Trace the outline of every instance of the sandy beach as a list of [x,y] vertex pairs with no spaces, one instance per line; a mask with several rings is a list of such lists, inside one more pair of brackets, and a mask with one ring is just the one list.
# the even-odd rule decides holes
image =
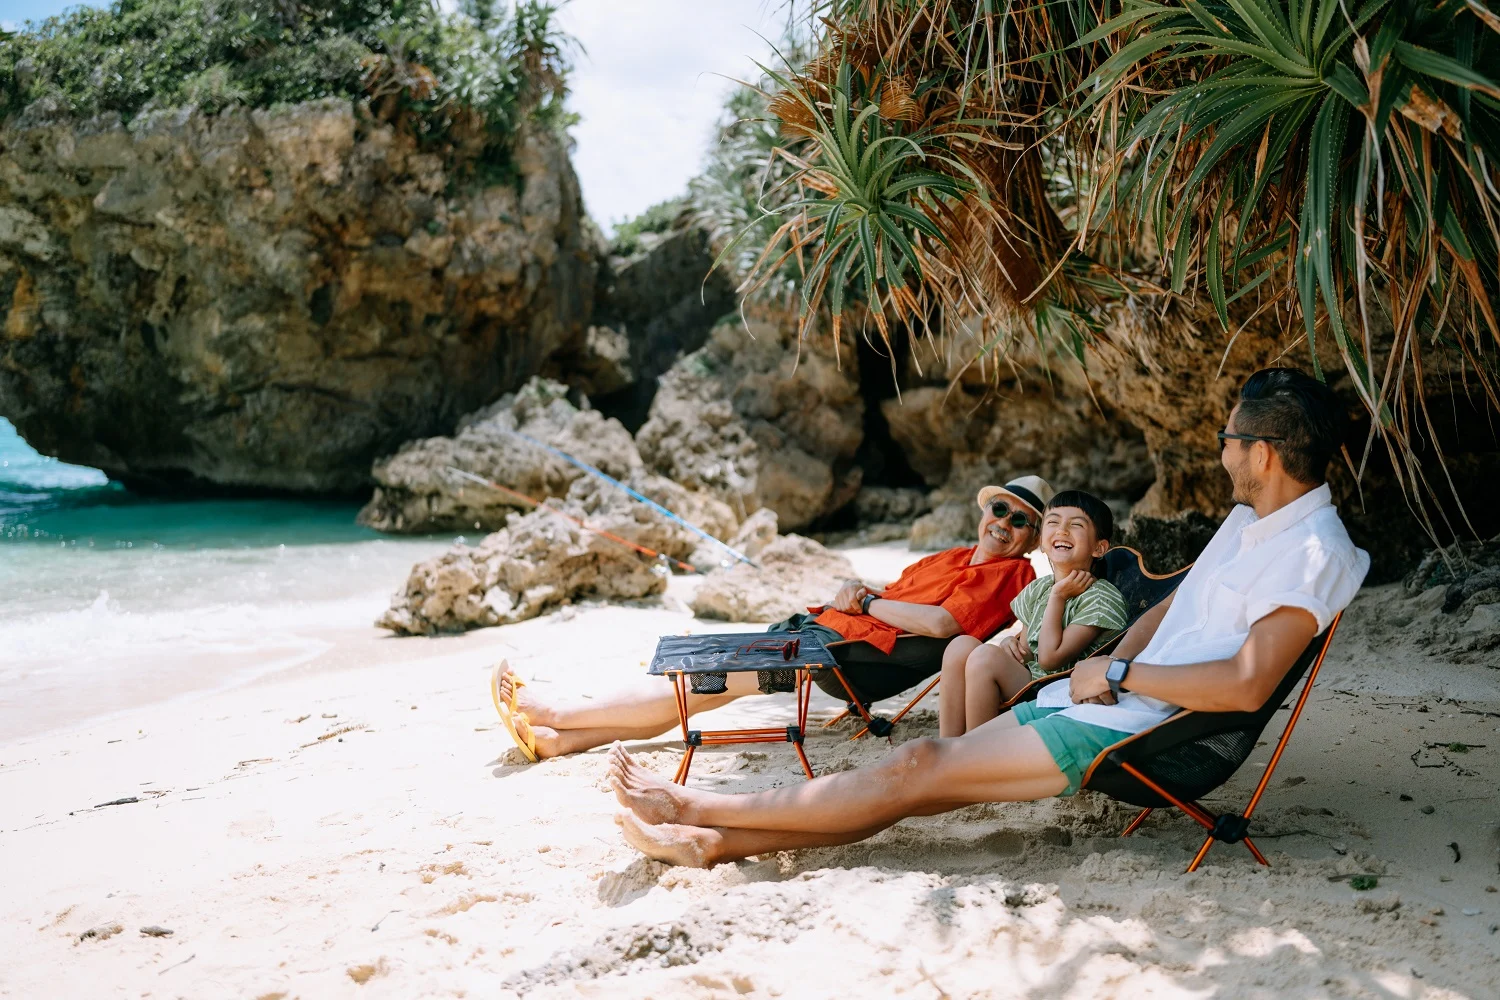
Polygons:
[[[443,639],[391,639],[352,620],[330,628],[331,652],[241,687],[173,700],[0,745],[3,873],[0,994],[7,997],[823,997],[870,991],[909,997],[1492,997],[1500,994],[1500,829],[1493,808],[1500,753],[1500,689],[1492,668],[1422,659],[1408,646],[1366,636],[1365,617],[1388,617],[1393,587],[1367,589],[1352,610],[1257,820],[1256,836],[1274,867],[1259,868],[1239,846],[1218,845],[1198,874],[1181,874],[1201,838],[1186,818],[1156,814],[1128,841],[1117,837],[1132,811],[1094,795],[1033,804],[980,806],[900,825],[863,845],[777,855],[700,872],[646,862],[619,838],[600,751],[525,766],[487,700],[488,667],[505,656],[542,691],[598,691],[637,675],[659,634],[735,627],[693,620],[681,602],[691,578],[677,579],[664,599],[632,607],[577,607],[522,624]],[[692,779],[708,787],[745,791],[803,780],[788,747],[705,750]],[[845,769],[878,758],[888,746],[839,728],[814,730],[807,751],[818,771]],[[719,711],[717,721],[791,719],[791,695],[746,700]],[[852,552],[863,574],[890,577],[911,554],[890,546]],[[659,772],[674,769],[681,744],[669,738],[633,746]],[[1265,763],[1263,748],[1218,799],[1244,798]],[[922,711],[897,736],[936,735],[935,715]],[[1356,892],[1347,882],[1357,872],[1378,875],[1377,888]],[[839,706],[818,695],[814,716],[830,718]]]

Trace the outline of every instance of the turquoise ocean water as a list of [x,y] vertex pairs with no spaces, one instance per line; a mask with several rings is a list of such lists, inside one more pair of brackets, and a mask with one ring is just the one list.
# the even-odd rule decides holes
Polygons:
[[328,649],[344,631],[367,628],[417,560],[439,551],[453,540],[390,538],[355,525],[356,503],[269,499],[167,500],[137,496],[98,472],[38,455],[5,420],[0,420],[0,739],[33,732],[171,695],[224,686],[310,660]]

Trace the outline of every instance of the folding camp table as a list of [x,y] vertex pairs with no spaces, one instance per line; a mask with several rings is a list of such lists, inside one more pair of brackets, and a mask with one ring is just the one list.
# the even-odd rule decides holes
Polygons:
[[[760,632],[661,637],[648,673],[669,678],[673,682],[686,751],[673,781],[684,785],[696,750],[699,746],[783,742],[792,743],[809,780],[814,776],[803,747],[812,690],[812,672],[831,669],[848,692],[849,687],[833,655],[815,634],[796,632]],[[719,674],[778,669],[795,670],[796,722],[788,726],[704,731],[689,728],[688,696],[690,675]]]

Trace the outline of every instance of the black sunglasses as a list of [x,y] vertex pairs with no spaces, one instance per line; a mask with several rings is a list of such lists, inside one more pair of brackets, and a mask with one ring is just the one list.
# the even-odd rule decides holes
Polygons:
[[1013,509],[1006,501],[997,499],[991,503],[990,508],[992,515],[1001,520],[1005,520],[1008,516],[1010,524],[1016,528],[1035,527],[1029,516],[1019,508]]
[[1253,442],[1259,441],[1270,442],[1283,442],[1285,438],[1277,437],[1254,435],[1231,433],[1223,431],[1216,434],[1221,445],[1230,440]]

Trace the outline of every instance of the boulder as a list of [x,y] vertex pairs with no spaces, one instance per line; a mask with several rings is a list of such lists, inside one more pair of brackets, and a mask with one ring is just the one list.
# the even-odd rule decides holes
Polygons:
[[634,431],[647,419],[662,375],[684,355],[700,349],[715,324],[735,310],[737,300],[732,283],[722,269],[713,270],[714,253],[703,228],[685,224],[663,234],[642,234],[641,242],[648,248],[628,258],[611,257],[610,267],[603,275],[595,309],[597,320],[620,332],[628,348],[626,362],[634,377],[614,389],[596,387],[588,390],[596,406]]
[[963,545],[976,544],[979,515],[977,504],[950,501],[939,504],[913,522],[908,537],[908,547],[914,551],[937,551]]
[[[597,468],[717,538],[728,538],[738,523],[727,505],[713,497],[697,493],[645,470],[631,437],[618,422],[591,409],[573,406],[566,386],[538,378],[492,406],[463,418],[456,436],[414,442],[374,466],[375,494],[359,514],[359,523],[392,533],[423,533],[437,531],[499,530],[512,512],[530,510],[532,505],[515,495],[455,473],[457,469],[535,500],[567,496],[574,483],[593,476],[520,435],[544,443]],[[657,549],[684,560],[705,543],[697,534],[656,512],[651,513],[666,533]],[[624,496],[616,487],[605,487]]]
[[581,599],[630,600],[663,593],[670,567],[600,534],[585,530],[559,515],[558,511],[648,548],[663,551],[678,545],[671,527],[657,515],[594,478],[574,481],[565,499],[551,499],[529,514],[511,514],[506,527],[485,537],[476,547],[458,543],[444,554],[415,565],[405,585],[375,624],[401,635],[430,635],[512,623],[538,616],[553,607]]
[[568,388],[539,377],[491,406],[462,418],[456,435],[409,442],[395,454],[376,462],[371,473],[377,485],[373,497],[359,514],[359,522],[382,531],[414,533],[449,530],[495,530],[504,525],[507,513],[531,508],[524,500],[455,475],[453,468],[475,475],[537,500],[565,496],[572,483],[588,473],[520,436],[524,435],[575,457],[620,480],[645,471],[630,434],[617,422],[587,408],[579,409],[568,398]]
[[[980,513],[973,499],[980,487],[1027,474],[1040,475],[1057,489],[1085,488],[1125,508],[1148,489],[1154,474],[1146,444],[1139,431],[1112,411],[1102,410],[1081,369],[1063,366],[1041,376],[1042,364],[1034,358],[1017,354],[1013,369],[1002,375],[969,362],[983,344],[959,331],[949,352],[922,377],[947,379],[943,385],[919,385],[881,403],[881,414],[911,468],[935,488],[927,498],[929,510],[914,521],[909,545],[916,550],[932,550],[973,543]],[[913,355],[909,377],[917,378]]]
[[647,420],[635,437],[642,457],[652,471],[724,500],[742,518],[765,506],[775,511],[782,529],[801,529],[852,501],[860,486],[860,471],[852,462],[863,435],[864,404],[859,391],[856,351],[844,341],[836,352],[829,336],[813,336],[798,349],[795,318],[752,313],[748,327],[737,322],[716,326],[704,347],[682,358],[662,378]]
[[1133,513],[1115,539],[1116,544],[1128,546],[1142,553],[1147,570],[1159,574],[1169,574],[1194,562],[1218,530],[1221,522],[1191,509],[1171,518],[1155,518]]
[[[1094,344],[1089,366],[1100,401],[1141,429],[1155,474],[1154,482],[1132,513],[1153,517],[1170,517],[1189,509],[1220,520],[1232,507],[1230,482],[1221,465],[1221,448],[1214,434],[1225,425],[1245,378],[1258,369],[1278,365],[1312,368],[1300,327],[1288,334],[1279,316],[1230,313],[1235,336],[1225,334],[1210,306],[1142,298],[1128,301],[1111,310],[1105,336]],[[1352,539],[1372,556],[1366,586],[1401,579],[1439,539],[1490,537],[1500,530],[1500,506],[1482,501],[1500,478],[1500,432],[1487,414],[1485,395],[1472,391],[1469,363],[1451,341],[1442,338],[1423,345],[1420,364],[1423,418],[1412,417],[1413,465],[1393,468],[1386,447],[1377,440],[1367,456],[1360,453],[1371,423],[1330,336],[1318,338],[1318,357],[1329,384],[1345,403],[1353,423],[1349,449],[1353,461],[1364,466],[1358,483],[1345,460],[1336,455],[1328,473],[1333,497]],[[1381,372],[1393,337],[1379,310],[1371,310],[1371,344]],[[1415,476],[1428,485],[1414,502],[1406,490]],[[1410,530],[1392,531],[1398,523]]]
[[233,107],[212,115],[188,108],[143,114],[124,127],[118,120],[14,122],[0,134],[0,411],[39,452],[103,470],[128,484],[150,489],[215,488],[348,493],[368,488],[372,461],[410,440],[452,430],[458,418],[522,384],[556,351],[586,332],[603,252],[584,214],[578,186],[561,140],[544,131],[517,138],[514,181],[479,184],[462,145],[447,160],[347,100],[329,99],[259,110]]
[[855,578],[854,568],[848,559],[807,538],[794,534],[778,537],[759,553],[759,567],[740,563],[710,573],[700,585],[689,604],[697,617],[742,622],[775,622],[830,600],[844,580]]
[[730,547],[751,560],[755,560],[778,536],[778,518],[774,511],[768,508],[762,508],[751,515],[743,522],[729,543]]
[[871,486],[860,489],[854,504],[858,520],[861,525],[908,523],[930,510],[931,502],[926,492],[919,489]]

